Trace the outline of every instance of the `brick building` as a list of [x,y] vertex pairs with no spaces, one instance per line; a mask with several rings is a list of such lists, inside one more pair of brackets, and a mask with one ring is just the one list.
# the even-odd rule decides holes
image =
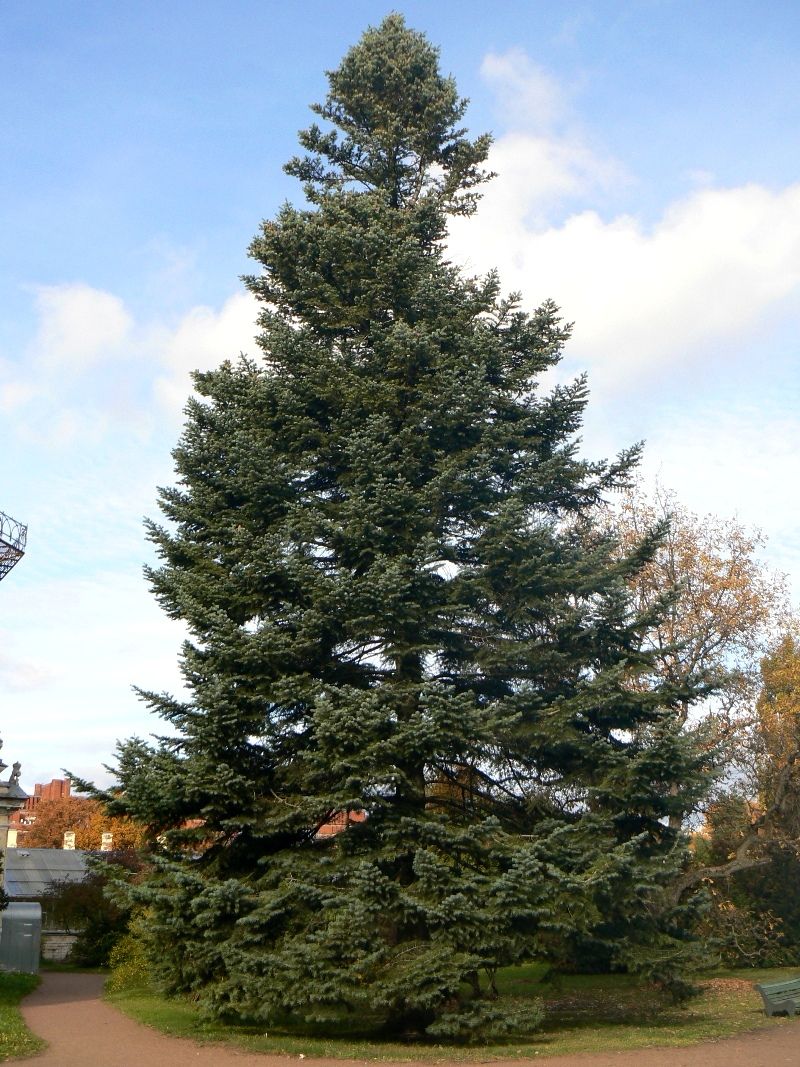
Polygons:
[[34,824],[36,817],[36,809],[41,800],[57,800],[71,797],[71,783],[69,778],[52,779],[50,783],[44,784],[36,783],[33,794],[27,798],[22,808],[14,813],[9,821],[8,848],[23,846],[26,831]]
[[336,835],[347,829],[352,823],[360,823],[366,820],[367,816],[366,812],[362,811],[348,811],[335,814],[330,820],[322,825],[315,835],[317,839],[325,839]]

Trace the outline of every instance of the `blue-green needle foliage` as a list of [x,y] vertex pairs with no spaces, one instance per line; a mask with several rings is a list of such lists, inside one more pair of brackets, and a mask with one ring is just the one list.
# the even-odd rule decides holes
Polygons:
[[[376,1027],[443,1038],[532,1028],[536,1014],[508,1011],[494,998],[496,968],[529,957],[558,958],[577,937],[606,939],[610,962],[673,975],[682,957],[679,920],[663,892],[684,853],[667,820],[702,783],[693,756],[673,727],[670,708],[691,694],[656,683],[641,642],[650,620],[636,614],[627,582],[653,550],[658,531],[627,557],[593,523],[606,495],[627,480],[638,450],[599,464],[579,459],[575,436],[588,395],[583,379],[543,394],[536,381],[558,361],[568,331],[550,302],[529,315],[500,294],[498,278],[469,279],[447,261],[443,243],[449,216],[474,211],[490,139],[467,137],[455,83],[439,73],[437,49],[394,14],[366,34],[329,76],[330,92],[287,170],[302,181],[308,203],[263,224],[249,251],[259,267],[245,283],[260,302],[260,361],[241,360],[198,375],[176,459],[177,485],[160,493],[166,524],[149,526],[162,562],[149,576],[159,603],[191,633],[182,655],[190,701],[144,694],[178,733],[154,749],[136,740],[120,747],[118,806],[148,822],[163,842],[155,873],[133,891],[149,910],[155,962],[168,989],[195,991],[211,1012],[264,1022]],[[326,822],[350,818],[341,834],[319,836]],[[608,942],[609,921],[617,917],[625,934]]]

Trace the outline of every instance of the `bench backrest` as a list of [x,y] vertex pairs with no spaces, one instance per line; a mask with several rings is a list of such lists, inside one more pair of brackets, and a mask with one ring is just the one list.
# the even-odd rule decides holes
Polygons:
[[800,978],[780,982],[756,984],[756,989],[771,999],[777,999],[790,998],[791,996],[800,994]]

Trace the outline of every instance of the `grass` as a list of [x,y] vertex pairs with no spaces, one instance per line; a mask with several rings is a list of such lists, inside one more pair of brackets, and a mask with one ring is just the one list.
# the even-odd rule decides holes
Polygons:
[[38,977],[33,975],[10,973],[0,973],[0,1062],[13,1058],[32,1055],[44,1048],[45,1043],[30,1032],[22,1019],[18,1006],[22,998],[35,989],[39,982]]
[[39,965],[40,973],[98,973],[108,974],[108,968],[97,966],[86,966],[79,964],[71,963],[67,960],[49,960],[41,959]]
[[610,1052],[657,1046],[679,1047],[730,1036],[766,1026],[782,1025],[786,1020],[766,1019],[752,983],[796,976],[796,971],[784,969],[715,972],[702,980],[703,992],[686,1007],[674,1007],[657,991],[623,975],[599,976],[564,976],[553,983],[543,982],[544,968],[534,964],[504,969],[498,984],[502,995],[518,1001],[543,998],[547,1011],[543,1028],[529,1039],[473,1047],[376,1041],[355,1037],[328,1038],[276,1030],[265,1033],[263,1027],[224,1024],[202,1020],[195,1005],[187,999],[166,999],[143,987],[107,994],[110,1001],[129,1015],[165,1033],[205,1042],[223,1042],[248,1051],[374,1060],[478,1062],[495,1058],[540,1057],[586,1052]]

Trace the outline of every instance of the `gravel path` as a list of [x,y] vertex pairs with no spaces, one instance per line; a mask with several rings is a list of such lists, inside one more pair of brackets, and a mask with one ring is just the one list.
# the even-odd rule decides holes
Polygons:
[[[201,1045],[189,1040],[167,1037],[126,1017],[101,999],[103,979],[101,975],[66,973],[46,973],[39,988],[23,1002],[22,1012],[28,1026],[50,1044],[46,1051],[28,1061],[32,1067],[286,1067],[298,1057],[243,1053],[218,1045]],[[800,1067],[800,1021],[776,1021],[774,1026],[739,1037],[683,1049],[641,1049],[632,1052],[532,1058],[528,1063],[541,1063],[549,1067],[785,1067]],[[308,1059],[303,1067],[345,1067],[359,1061]],[[495,1061],[492,1067],[522,1067],[526,1060]]]

